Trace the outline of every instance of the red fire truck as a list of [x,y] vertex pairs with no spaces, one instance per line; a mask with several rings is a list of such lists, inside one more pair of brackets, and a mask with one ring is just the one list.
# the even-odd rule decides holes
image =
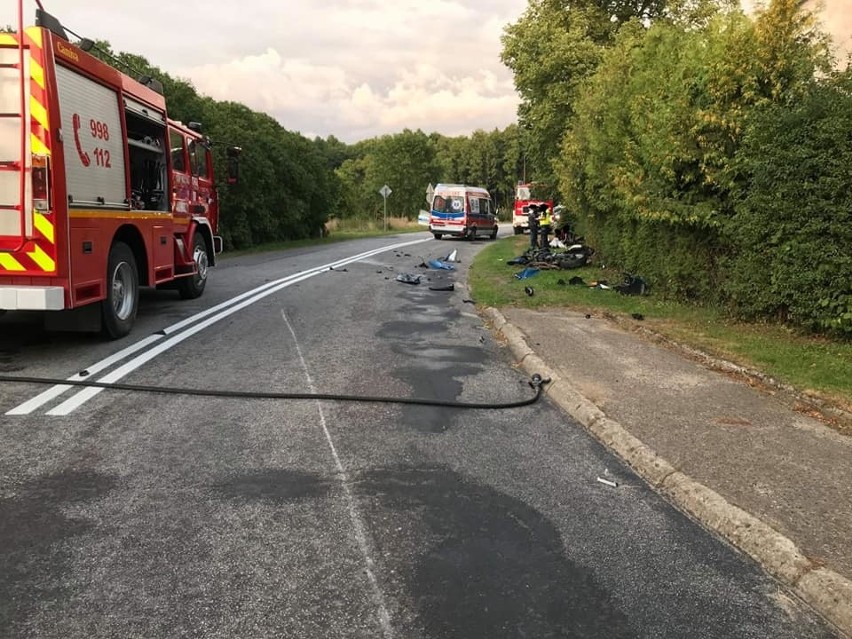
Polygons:
[[529,230],[528,219],[528,208],[530,204],[540,205],[546,203],[552,212],[554,207],[552,199],[544,199],[532,197],[538,194],[534,192],[543,189],[543,184],[517,182],[513,212],[513,226],[514,234],[521,234]]
[[[114,339],[129,334],[137,313],[140,286],[176,288],[184,299],[201,296],[222,244],[217,232],[219,210],[211,160],[210,144],[197,123],[182,124],[168,118],[161,83],[149,77],[133,78],[89,54],[91,40],[72,44],[59,21],[38,6],[35,26],[23,28],[23,0],[19,0],[18,33],[0,33],[0,310],[48,310],[48,326],[102,331]],[[229,182],[236,181],[238,147],[228,148]]]

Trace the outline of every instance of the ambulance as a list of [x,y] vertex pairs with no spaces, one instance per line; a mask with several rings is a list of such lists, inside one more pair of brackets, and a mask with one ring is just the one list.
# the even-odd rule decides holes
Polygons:
[[431,207],[429,228],[435,239],[441,239],[444,235],[473,240],[479,237],[487,237],[492,240],[496,238],[498,231],[498,225],[492,198],[487,190],[480,187],[455,184],[439,184],[435,187]]

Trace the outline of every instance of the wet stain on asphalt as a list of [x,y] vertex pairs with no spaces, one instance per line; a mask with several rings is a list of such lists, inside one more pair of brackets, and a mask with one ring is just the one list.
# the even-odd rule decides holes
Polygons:
[[86,520],[70,518],[63,514],[63,507],[68,503],[98,499],[111,491],[116,485],[116,478],[88,471],[67,471],[35,479],[16,488],[14,496],[0,500],[0,628],[14,636],[14,629],[22,630],[31,614],[44,605],[54,605],[74,594],[63,580],[71,562],[68,539],[89,533],[95,527],[94,523]]
[[447,305],[445,293],[426,292],[417,300],[404,305],[399,309],[398,315],[406,319],[384,322],[376,333],[377,337],[386,340],[395,340],[406,341],[427,339],[446,332],[448,328],[460,317],[459,311]]
[[573,637],[618,639],[629,636],[626,618],[589,569],[570,560],[556,526],[538,512],[522,502],[441,466],[373,470],[362,475],[356,485],[362,502],[375,524],[371,526],[390,563],[413,552],[405,538],[416,533],[415,565],[388,565],[396,574],[409,575],[407,585],[418,609],[418,622],[430,636],[475,638],[520,637]]
[[[442,343],[439,339],[460,317],[460,312],[444,303],[436,305],[414,303],[404,306],[399,313],[411,319],[404,321],[391,321],[383,323],[377,332],[378,336],[389,343],[390,349],[404,359],[405,365],[394,369],[391,374],[411,387],[413,397],[449,401],[457,401],[463,390],[462,378],[479,373],[489,354],[481,347],[464,346]],[[404,424],[424,433],[442,433],[452,427],[456,420],[446,409],[438,407],[406,406],[402,410]]]
[[216,488],[229,498],[250,501],[267,501],[279,504],[307,499],[325,498],[333,486],[333,481],[319,474],[283,469],[261,469],[235,476],[229,477],[227,481],[217,484]]
[[423,320],[419,320],[415,317],[410,320],[386,322],[382,324],[382,328],[377,333],[377,337],[385,339],[409,339],[432,335],[432,336],[440,334],[446,331],[446,326],[442,321]]
[[[408,367],[395,368],[392,375],[412,387],[412,397],[434,399],[444,401],[457,401],[463,391],[463,383],[459,378],[474,374],[479,371],[480,367],[457,365],[441,368],[422,368],[415,365]],[[443,433],[457,423],[458,414],[442,407],[412,406],[405,406],[402,411],[402,423],[418,431],[426,433]]]

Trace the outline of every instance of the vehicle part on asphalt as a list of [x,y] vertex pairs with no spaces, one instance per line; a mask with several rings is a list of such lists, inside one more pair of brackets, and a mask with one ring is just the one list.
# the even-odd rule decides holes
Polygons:
[[617,488],[618,486],[617,482],[615,482],[599,477],[597,477],[597,481],[601,483],[612,487]]
[[447,263],[440,260],[432,259],[428,263],[431,268],[436,269],[450,270],[454,270],[456,268],[451,264]]
[[507,409],[527,406],[536,403],[542,395],[544,386],[552,381],[535,373],[526,383],[535,390],[535,395],[527,399],[503,403],[479,403],[413,398],[349,395],[329,393],[310,393],[243,391],[219,389],[202,389],[116,383],[103,383],[95,381],[0,375],[0,382],[32,384],[77,386],[150,393],[244,399],[309,400],[320,400],[367,403],[380,403],[414,405],[467,409]]
[[450,284],[441,286],[431,286],[430,285],[429,290],[434,291],[454,291],[454,284]]
[[419,285],[421,280],[422,276],[418,275],[414,275],[406,273],[402,273],[396,276],[396,280],[403,283],[414,285]]

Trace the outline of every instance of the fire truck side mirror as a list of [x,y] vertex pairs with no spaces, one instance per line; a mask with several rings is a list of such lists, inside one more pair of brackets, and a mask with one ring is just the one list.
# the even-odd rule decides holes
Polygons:
[[240,147],[231,146],[226,149],[227,163],[227,180],[229,185],[237,185],[239,182],[239,157],[242,151]]

